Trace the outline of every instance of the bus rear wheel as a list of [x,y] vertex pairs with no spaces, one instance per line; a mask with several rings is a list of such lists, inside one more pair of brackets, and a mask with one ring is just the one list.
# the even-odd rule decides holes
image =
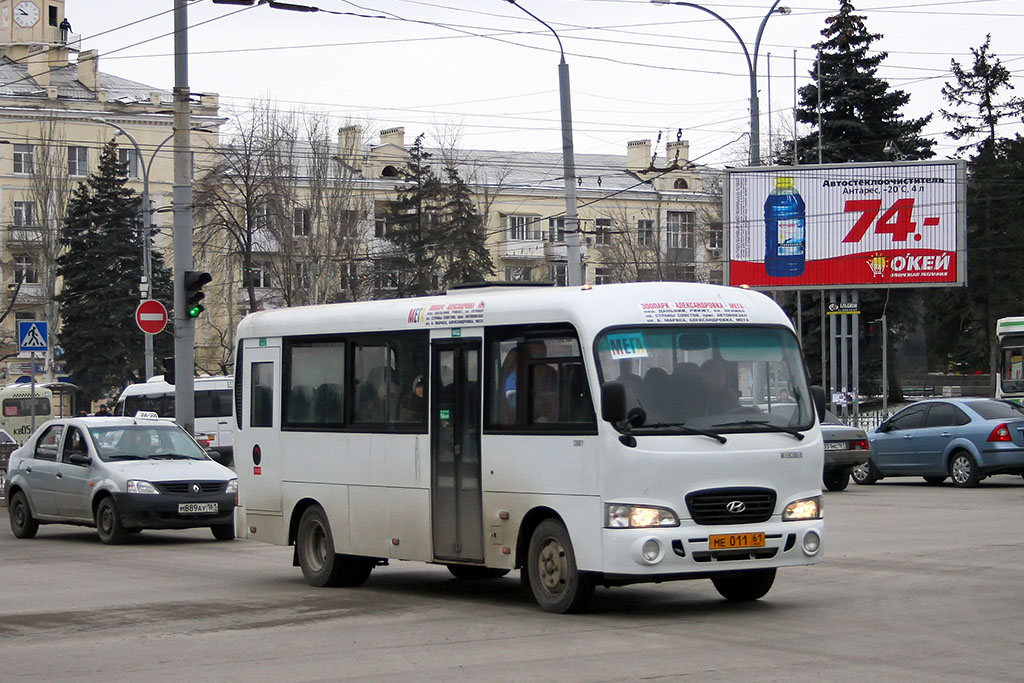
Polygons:
[[712,577],[713,584],[722,597],[729,601],[746,602],[757,600],[767,594],[772,586],[776,575],[776,568],[771,569],[747,570],[734,574],[717,577]]
[[528,553],[527,568],[530,588],[537,603],[544,611],[558,613],[572,613],[584,611],[593,595],[595,584],[591,576],[578,570],[572,544],[567,530],[559,520],[546,519],[537,526],[531,537]]
[[374,567],[373,561],[366,558],[335,553],[335,547],[329,523],[321,506],[315,505],[305,511],[300,520],[296,538],[296,547],[299,563],[307,583],[316,587],[335,586],[358,586],[365,582]]

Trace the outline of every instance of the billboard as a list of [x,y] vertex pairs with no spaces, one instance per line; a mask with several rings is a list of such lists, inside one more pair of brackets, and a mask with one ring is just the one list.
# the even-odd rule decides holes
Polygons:
[[725,208],[726,283],[765,289],[821,289],[891,287],[959,286],[966,284],[965,164],[960,160],[928,161],[727,169]]

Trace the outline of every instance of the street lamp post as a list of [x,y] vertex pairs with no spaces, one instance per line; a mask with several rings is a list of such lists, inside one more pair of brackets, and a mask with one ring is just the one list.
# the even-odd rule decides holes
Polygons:
[[777,7],[782,0],[775,0],[761,22],[757,32],[754,45],[753,54],[749,52],[745,42],[729,21],[711,9],[695,3],[672,0],[650,0],[651,4],[664,5],[674,5],[694,8],[706,12],[727,26],[739,43],[747,62],[749,78],[750,120],[750,137],[749,166],[760,166],[759,101],[757,93],[757,61],[761,39],[768,19],[775,13],[786,15],[792,13],[788,7]]
[[561,122],[564,185],[565,189],[565,218],[566,256],[567,261],[566,272],[566,286],[579,286],[583,284],[582,266],[580,248],[580,235],[578,227],[576,192],[576,179],[569,79],[569,72],[560,38],[551,26],[522,6],[517,4],[516,0],[506,0],[543,25],[554,35],[558,43],[560,54],[560,62],[558,66]]

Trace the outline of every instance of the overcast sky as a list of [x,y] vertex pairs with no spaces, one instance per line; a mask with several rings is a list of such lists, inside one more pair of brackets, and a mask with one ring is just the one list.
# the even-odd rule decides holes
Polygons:
[[[463,148],[559,151],[558,46],[551,32],[505,0],[312,0],[307,4],[342,14],[288,12],[264,6],[238,7],[201,0],[189,6],[190,87],[195,92],[219,92],[225,115],[263,97],[281,106],[326,112],[340,120],[352,119],[374,129],[404,125],[408,141],[423,131],[433,143],[440,131],[458,129]],[[749,73],[739,42],[724,24],[695,8],[651,5],[647,0],[519,0],[520,4],[550,24],[561,37],[571,75],[575,146],[578,153],[625,153],[627,141],[641,139],[675,139],[678,128],[690,143],[691,158],[714,164],[743,164],[748,126]],[[1017,0],[860,0],[854,3],[870,31],[885,35],[874,47],[890,52],[878,75],[912,95],[904,114],[918,117],[944,107],[939,91],[949,76],[950,58],[971,65],[970,51],[992,33],[992,48],[1012,73],[1020,95],[1024,96],[1024,2]],[[100,70],[168,90],[173,84],[172,0],[66,0],[66,13],[84,48],[100,50]],[[828,16],[837,12],[839,0],[782,0],[793,14],[771,16],[762,38],[758,66],[763,142],[766,147],[770,114],[773,129],[792,125],[795,49],[798,86],[807,84],[813,49]],[[754,38],[772,0],[732,0],[701,3],[726,18],[753,52]],[[943,135],[949,124],[936,115],[924,132],[938,140],[938,157],[953,156],[957,145]]]

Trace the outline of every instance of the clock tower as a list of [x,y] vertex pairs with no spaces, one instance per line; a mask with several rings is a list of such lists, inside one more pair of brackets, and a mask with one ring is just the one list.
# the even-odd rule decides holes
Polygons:
[[27,55],[37,53],[44,50],[57,50],[66,62],[67,54],[69,29],[60,27],[65,20],[64,0],[0,0],[0,53],[14,60],[23,60]]

